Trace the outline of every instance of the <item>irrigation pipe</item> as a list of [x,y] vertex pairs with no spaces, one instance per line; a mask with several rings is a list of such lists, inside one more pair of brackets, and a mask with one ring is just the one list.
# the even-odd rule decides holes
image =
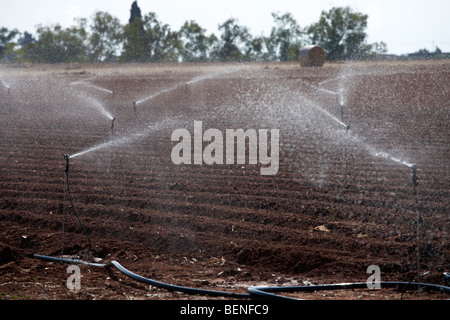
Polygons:
[[[285,292],[311,292],[327,290],[357,289],[367,289],[367,282],[361,282],[359,283],[349,283],[333,284],[317,285],[299,286],[277,287],[250,287],[248,290],[253,297],[257,297],[277,299],[299,300],[292,297],[276,294],[274,293]],[[405,287],[403,291],[408,287],[413,287],[418,286],[432,290],[450,293],[450,287],[432,284],[422,283],[398,282],[377,282],[381,288]]]
[[[83,260],[60,258],[36,254],[33,254],[35,258],[51,262],[58,262],[72,264],[78,264],[95,267],[106,268],[113,266],[124,274],[136,280],[153,286],[162,288],[171,291],[175,291],[189,294],[200,295],[218,296],[234,298],[250,298],[259,299],[263,298],[281,300],[300,300],[295,298],[281,295],[274,293],[285,292],[313,292],[327,290],[331,290],[354,289],[359,288],[363,289],[367,288],[367,282],[357,283],[349,283],[301,286],[273,287],[254,286],[248,288],[248,294],[244,293],[236,293],[195,288],[168,284],[147,278],[132,272],[125,268],[118,262],[114,260],[104,264],[96,263],[91,263]],[[418,286],[432,290],[450,293],[450,287],[432,284],[423,283],[397,282],[377,282],[381,287],[390,288],[404,286],[403,292],[408,287],[413,287]]]
[[240,293],[236,293],[221,291],[210,290],[200,289],[169,284],[150,279],[137,274],[130,271],[124,267],[117,261],[113,261],[103,264],[86,262],[86,261],[75,259],[67,259],[41,255],[35,254],[34,257],[36,258],[53,262],[60,262],[72,264],[80,264],[89,266],[107,268],[113,266],[126,275],[138,281],[157,287],[163,288],[170,291],[176,291],[185,293],[190,294],[195,294],[215,296],[220,296],[238,298],[249,298],[251,294]]

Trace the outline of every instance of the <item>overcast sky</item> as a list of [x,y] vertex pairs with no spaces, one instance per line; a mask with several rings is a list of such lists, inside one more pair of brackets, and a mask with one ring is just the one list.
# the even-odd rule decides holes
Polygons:
[[[433,52],[437,45],[443,52],[450,52],[450,0],[327,0],[228,0],[224,1],[208,0],[138,0],[138,5],[141,9],[143,15],[152,12],[156,12],[158,20],[171,26],[171,30],[178,30],[185,21],[194,20],[209,33],[219,35],[218,26],[229,18],[237,18],[239,25],[248,27],[252,35],[269,35],[273,24],[272,12],[291,13],[302,28],[318,20],[322,10],[327,11],[333,7],[341,7],[350,6],[353,10],[369,16],[367,30],[369,43],[384,41],[387,45],[389,53],[398,54],[410,53],[425,48]],[[38,23],[47,26],[58,23],[65,27],[72,25],[75,17],[90,18],[95,11],[105,11],[120,19],[123,24],[128,22],[132,0],[0,0],[0,27],[15,28],[22,32],[27,31],[34,34]]]

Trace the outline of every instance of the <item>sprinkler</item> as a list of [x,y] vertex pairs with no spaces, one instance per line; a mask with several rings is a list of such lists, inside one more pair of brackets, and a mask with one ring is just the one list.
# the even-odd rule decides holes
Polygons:
[[115,98],[115,94],[113,90],[112,92],[113,107],[114,116],[115,114],[116,116],[116,109]]
[[70,165],[69,162],[70,156],[67,154],[62,155],[64,156],[64,158],[66,161],[65,174],[67,175],[69,172]]
[[412,172],[412,178],[414,194],[416,210],[417,218],[417,235],[419,238],[419,231],[420,225],[422,222],[421,215],[419,207],[418,197],[418,193],[417,186],[418,188],[417,168],[417,164],[411,164]]
[[[417,168],[417,164],[407,164],[412,170],[412,178],[414,193],[417,221],[416,220],[417,226],[417,230],[416,228],[417,234],[416,233],[417,241],[417,269],[418,275],[413,279],[409,283],[413,282],[422,277],[430,274],[434,264],[433,259],[433,255],[430,243],[428,242],[428,238],[425,230],[423,230],[425,241],[426,248],[431,261],[429,268],[427,271],[421,274],[420,271],[420,228],[423,222],[421,215],[418,198],[418,187]],[[418,288],[420,285],[418,282],[417,284]],[[419,287],[418,290],[419,293]]]
[[136,122],[136,131],[138,128],[138,122],[137,107],[137,102],[133,102],[135,116]]
[[340,95],[336,94],[336,99],[338,104],[340,108],[341,118],[341,122],[345,129],[344,143],[343,148],[343,164],[341,174],[341,189],[346,188],[347,182],[348,165],[347,152],[347,141],[349,133],[350,126],[349,125],[345,123],[344,114],[344,106],[342,102],[340,101],[339,96]]
[[[111,122],[110,135],[110,139],[111,145],[113,144],[114,130],[114,123],[116,119],[117,118],[113,118]],[[108,165],[107,170],[108,174],[110,172],[111,160],[111,150],[109,150],[108,155]]]
[[64,199],[63,214],[63,218],[62,229],[63,227],[62,236],[62,254],[63,256],[64,244],[64,233],[65,217],[66,189],[67,191],[68,198],[70,202],[75,215],[85,234],[88,240],[89,248],[90,251],[91,249],[91,242],[87,231],[85,227],[81,221],[77,212],[74,205],[72,196],[70,190],[69,180],[69,176],[70,162],[69,164],[70,157],[68,154],[64,154],[63,156],[65,160],[65,167],[64,174],[65,172],[64,189]]
[[418,188],[417,168],[417,164],[411,164],[412,172],[413,194],[414,194],[416,211],[417,234],[417,265],[418,277],[420,274],[420,249],[419,251],[420,245],[420,227],[422,223],[421,213],[419,208],[418,197],[418,193],[417,186]]
[[418,199],[418,187],[417,168],[417,164],[411,164],[412,172],[412,176],[413,188],[414,192],[413,192],[415,200],[416,211],[417,217],[417,231],[419,234],[419,229],[420,225],[422,222],[421,216]]
[[412,179],[415,192],[416,195],[416,187],[418,186],[417,173],[417,164],[413,164],[411,165],[413,176],[412,174]]
[[112,119],[111,128],[111,135],[113,133],[114,125],[114,121],[115,123],[116,118],[114,118]]
[[343,159],[341,171],[340,186],[341,191],[346,188],[347,182],[348,161],[347,156],[347,144],[348,132],[350,127],[349,125],[345,125],[345,132],[343,148]]

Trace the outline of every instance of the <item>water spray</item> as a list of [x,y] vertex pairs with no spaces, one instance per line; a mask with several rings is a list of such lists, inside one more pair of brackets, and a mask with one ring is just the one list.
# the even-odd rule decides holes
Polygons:
[[185,89],[185,94],[187,94],[188,86],[188,85],[199,82],[207,80],[220,75],[223,74],[228,74],[234,72],[236,72],[236,70],[226,70],[228,71],[213,73],[214,74],[209,74],[197,77],[185,82],[181,82],[176,84],[171,87],[164,89],[161,90],[149,96],[135,102],[133,103],[138,104],[140,104],[144,102],[152,99],[164,93],[170,92],[180,88],[184,85]]
[[[85,82],[91,79],[86,79],[84,80],[76,81],[69,84],[69,87],[71,87],[78,84],[85,85],[91,88],[93,88],[104,92],[111,93],[112,95],[114,115],[116,115],[115,97],[114,92],[114,91],[97,86],[93,84],[87,83]],[[91,97],[87,97],[87,98],[92,104],[94,106],[104,115],[111,120],[113,119],[113,115],[107,110],[105,108],[100,102],[96,100]],[[76,88],[75,91],[77,91]]]
[[[418,187],[417,168],[417,164],[408,162],[392,156],[384,152],[374,152],[374,156],[380,156],[406,166],[412,169],[412,178],[416,211],[417,237],[417,271],[418,275],[408,283],[405,285],[404,289],[413,282],[417,281],[418,278],[428,275],[430,273],[434,263],[433,260],[433,255],[430,244],[429,244],[425,230],[423,230],[426,246],[431,262],[428,270],[424,273],[420,273],[420,229],[423,223],[421,215],[418,197]],[[324,82],[316,84],[315,89],[316,98],[318,99],[319,91],[330,94],[335,94],[337,104],[340,110],[340,120],[331,114],[326,110],[318,106],[322,111],[345,128],[346,133],[345,136],[345,141],[347,141],[349,133],[350,126],[345,123],[344,110],[344,105],[342,102],[338,93],[319,87]],[[344,143],[343,156],[344,158],[341,176],[341,189],[346,185],[348,161],[347,158],[347,142]],[[418,282],[417,286],[423,285]]]
[[148,100],[150,100],[164,93],[172,91],[180,86],[180,84],[178,84],[176,85],[166,89],[164,89],[155,93],[154,94],[140,100],[135,102],[137,104],[139,104]]
[[[348,165],[347,152],[347,141],[348,139],[350,126],[345,123],[344,114],[344,105],[341,100],[338,92],[336,92],[322,88],[321,89],[321,84],[327,81],[322,81],[324,82],[319,83],[314,86],[308,82],[304,82],[309,86],[315,88],[316,102],[315,107],[324,113],[333,120],[337,122],[341,126],[345,129],[344,143],[343,148],[343,163],[340,176],[340,190],[346,187],[347,179],[347,170]],[[334,95],[336,100],[336,104],[340,110],[340,119],[329,112],[318,104],[319,92],[323,92],[332,95]],[[333,81],[336,79],[332,79]]]
[[8,100],[7,98],[8,103],[8,107],[11,107],[12,106],[11,99],[11,89],[5,82],[1,77],[0,80],[3,85],[7,90],[7,94]]
[[63,209],[62,238],[62,246],[61,255],[63,255],[64,249],[64,232],[65,220],[65,216],[66,190],[67,192],[68,198],[70,202],[75,215],[85,234],[88,240],[89,250],[91,250],[91,243],[90,238],[87,231],[80,218],[75,208],[70,190],[69,177],[70,161],[70,157],[68,154],[64,154],[65,163],[65,167],[64,174],[65,172],[64,187],[64,202]]

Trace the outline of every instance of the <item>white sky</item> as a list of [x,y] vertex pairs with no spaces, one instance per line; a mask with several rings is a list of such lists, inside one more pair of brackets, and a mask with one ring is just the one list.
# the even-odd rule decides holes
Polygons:
[[[436,46],[445,52],[450,52],[450,0],[323,0],[227,0],[223,1],[211,0],[138,0],[138,5],[141,9],[143,15],[154,11],[159,21],[171,26],[171,30],[178,30],[185,21],[194,20],[209,33],[214,33],[219,36],[218,25],[232,17],[238,20],[239,25],[248,27],[252,35],[258,36],[262,34],[268,36],[273,25],[272,12],[291,13],[297,21],[301,28],[318,21],[322,10],[327,11],[333,7],[341,7],[350,6],[353,10],[369,16],[367,30],[369,43],[384,41],[387,45],[389,53],[398,54],[412,53],[424,48],[434,52]],[[34,34],[38,24],[49,25],[58,23],[65,27],[70,26],[76,17],[90,18],[95,11],[105,11],[118,18],[124,24],[128,22],[132,0],[0,0],[0,27],[15,28],[22,32],[27,31]]]

